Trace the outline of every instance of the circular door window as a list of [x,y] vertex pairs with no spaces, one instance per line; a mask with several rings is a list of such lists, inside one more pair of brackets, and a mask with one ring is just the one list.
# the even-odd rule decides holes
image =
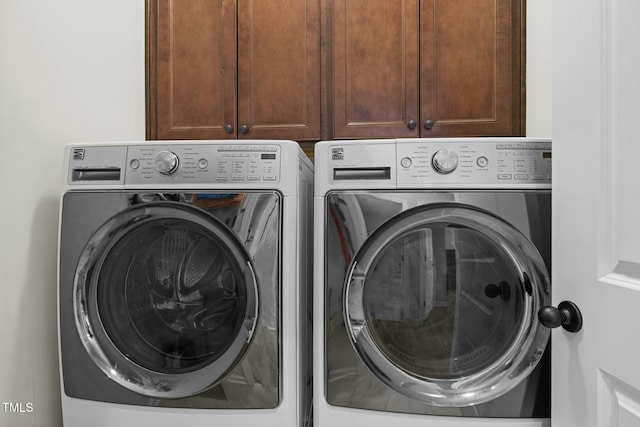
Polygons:
[[548,342],[549,330],[538,325],[537,312],[541,306],[548,304],[550,284],[546,267],[538,251],[526,237],[511,225],[487,211],[461,204],[433,204],[408,210],[385,223],[370,236],[353,258],[345,284],[344,304],[345,322],[355,348],[363,361],[379,379],[402,394],[428,404],[439,406],[469,406],[489,401],[511,390],[530,374],[542,356]]
[[179,203],[161,202],[133,206],[111,218],[94,234],[81,255],[74,282],[74,305],[76,324],[81,339],[88,353],[99,368],[120,385],[138,393],[154,397],[177,398],[191,396],[208,388],[224,378],[241,359],[249,346],[258,317],[258,287],[249,255],[228,227],[202,210]]

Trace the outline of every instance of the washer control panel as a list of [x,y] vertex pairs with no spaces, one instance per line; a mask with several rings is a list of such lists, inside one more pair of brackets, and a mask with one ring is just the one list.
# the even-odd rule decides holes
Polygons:
[[551,183],[551,140],[516,138],[479,138],[477,139],[445,139],[397,140],[397,185],[451,184],[460,185],[487,184],[538,184],[547,185]]
[[150,145],[133,145],[128,147],[125,180],[126,184],[137,184],[163,182],[170,178],[173,183],[237,183],[248,182],[253,183],[266,182],[270,183],[279,182],[280,176],[280,145],[249,145],[243,144],[211,145]]
[[91,145],[70,147],[68,183],[76,185],[89,184],[129,184],[133,185],[146,184],[234,184],[238,183],[269,184],[279,183],[281,174],[281,147],[277,144],[197,144],[174,144],[170,143],[160,144],[147,143],[127,145]]

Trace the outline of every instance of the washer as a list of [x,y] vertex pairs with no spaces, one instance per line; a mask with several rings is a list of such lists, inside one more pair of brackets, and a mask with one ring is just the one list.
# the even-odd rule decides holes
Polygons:
[[311,298],[311,214],[313,175],[312,163],[294,141],[203,141],[141,142],[73,145],[66,147],[64,189],[61,199],[59,253],[59,334],[63,419],[65,427],[108,426],[267,426],[306,425],[310,422],[311,400],[310,324]]
[[550,301],[551,192],[551,140],[512,138],[428,139],[333,141],[317,143],[315,154],[315,271],[314,275],[316,342],[314,401],[316,426],[423,427],[550,426],[550,393],[549,330],[538,323],[537,312]]

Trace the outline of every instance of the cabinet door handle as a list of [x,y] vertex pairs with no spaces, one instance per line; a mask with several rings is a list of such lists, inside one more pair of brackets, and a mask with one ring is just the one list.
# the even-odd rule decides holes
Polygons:
[[426,120],[424,124],[424,128],[428,130],[432,129],[434,125],[434,122],[431,120]]
[[415,120],[410,120],[407,125],[408,128],[412,130],[416,128],[417,124]]
[[249,127],[245,124],[243,124],[240,128],[240,132],[243,134],[247,134],[249,131]]
[[230,124],[226,124],[224,127],[224,131],[229,134],[233,132],[233,126]]

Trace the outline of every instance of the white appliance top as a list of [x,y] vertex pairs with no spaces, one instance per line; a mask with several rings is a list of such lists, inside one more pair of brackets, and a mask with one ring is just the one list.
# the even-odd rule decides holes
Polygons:
[[299,162],[306,161],[313,167],[295,141],[274,140],[246,141],[157,141],[118,143],[76,144],[67,146],[65,185],[77,189],[113,187],[117,188],[194,187],[210,187],[275,188],[288,185],[288,180],[295,181]]
[[551,188],[551,140],[509,137],[490,138],[436,138],[345,141],[327,141],[316,144],[315,159],[316,195],[321,195],[332,189],[356,189],[469,188],[542,189]]

